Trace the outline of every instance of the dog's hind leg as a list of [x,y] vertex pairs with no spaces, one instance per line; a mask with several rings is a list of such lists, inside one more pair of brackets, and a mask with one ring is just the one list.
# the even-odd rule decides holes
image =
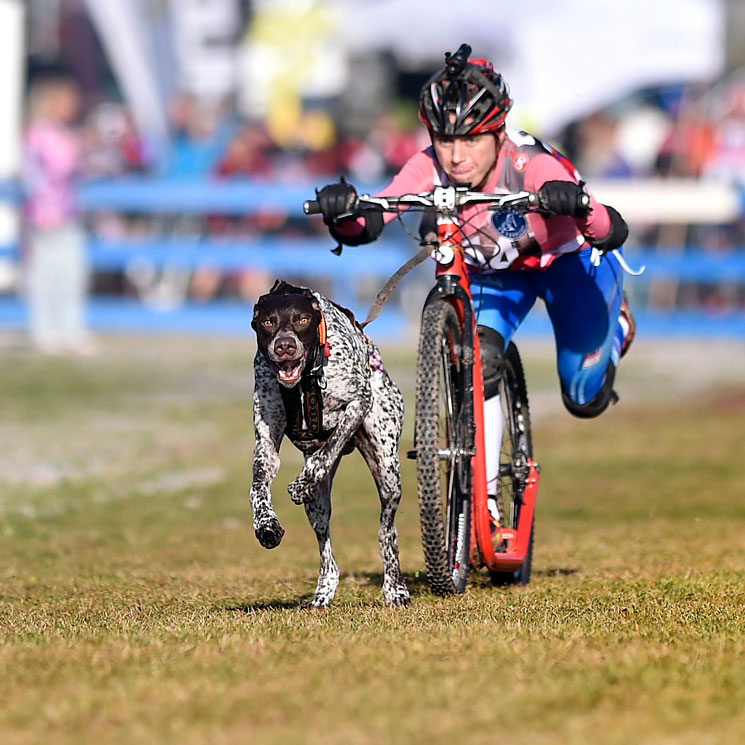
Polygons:
[[395,524],[395,518],[402,494],[398,440],[390,436],[386,438],[383,429],[383,437],[372,439],[365,433],[360,432],[358,436],[358,446],[370,469],[378,489],[381,505],[379,540],[384,573],[382,589],[386,605],[402,606],[410,604],[410,595],[400,568],[397,530]]
[[304,505],[307,517],[317,537],[320,555],[320,567],[316,590],[309,606],[316,607],[327,607],[333,599],[340,581],[340,572],[333,553],[330,534],[331,506],[331,486],[339,461],[333,465],[329,475],[316,487],[314,499]]

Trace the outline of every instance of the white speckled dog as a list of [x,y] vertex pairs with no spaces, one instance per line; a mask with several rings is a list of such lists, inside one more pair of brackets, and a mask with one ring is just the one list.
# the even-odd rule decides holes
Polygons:
[[252,325],[257,334],[258,348],[255,360],[254,415],[255,443],[251,497],[255,534],[264,548],[276,548],[285,533],[273,508],[270,487],[279,469],[279,446],[285,434],[305,456],[304,469],[288,488],[292,501],[303,505],[318,539],[321,559],[317,585],[311,606],[328,607],[339,585],[339,571],[331,546],[330,529],[332,481],[342,456],[358,448],[370,469],[378,489],[382,508],[379,537],[384,572],[383,593],[387,605],[407,605],[411,599],[400,570],[397,531],[394,523],[401,496],[399,448],[404,412],[402,395],[383,367],[379,352],[347,310],[312,291],[277,281],[268,294],[261,296],[254,309]]

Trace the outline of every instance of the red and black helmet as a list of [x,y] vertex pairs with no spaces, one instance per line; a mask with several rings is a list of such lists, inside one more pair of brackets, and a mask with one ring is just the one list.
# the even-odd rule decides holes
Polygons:
[[500,74],[495,71],[492,64],[484,59],[468,59],[472,47],[464,43],[455,54],[445,53],[445,68],[433,76],[422,89],[420,94],[419,117],[430,131],[448,135],[462,135],[496,131],[501,127],[512,104],[508,87]]

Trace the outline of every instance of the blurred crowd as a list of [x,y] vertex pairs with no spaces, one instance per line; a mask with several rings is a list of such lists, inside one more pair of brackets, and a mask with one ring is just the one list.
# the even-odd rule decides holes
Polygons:
[[[413,104],[403,104],[371,119],[367,133],[361,136],[339,132],[331,115],[320,108],[307,111],[291,137],[275,138],[263,121],[244,121],[221,102],[203,102],[184,96],[173,105],[171,145],[163,160],[137,136],[125,105],[107,101],[91,108],[84,122],[87,176],[102,177],[157,171],[159,175],[185,177],[251,178],[277,181],[310,183],[340,173],[362,183],[379,183],[394,174],[413,153],[429,144],[426,132],[418,121]],[[733,81],[724,90],[710,89],[703,93],[680,86],[646,91],[573,122],[547,139],[568,155],[586,178],[695,178],[745,182],[745,79]]]
[[[745,73],[740,71],[714,85],[660,87],[638,92],[626,99],[571,124],[560,136],[559,145],[570,157],[590,183],[597,179],[687,179],[745,187]],[[635,247],[667,254],[681,254],[685,252],[724,255],[740,254],[745,246],[745,218],[739,217],[724,224],[695,222],[683,220],[673,223],[634,224],[628,245],[631,253]],[[639,299],[649,308],[703,308],[715,315],[745,308],[745,286],[738,282],[679,282],[668,280],[637,284],[642,286]]]
[[[97,102],[78,113],[76,130],[80,141],[79,175],[90,180],[136,175],[228,181],[243,179],[318,186],[343,174],[354,184],[383,185],[411,155],[429,144],[425,130],[418,122],[414,102],[400,101],[371,120],[363,135],[340,130],[332,113],[321,107],[308,107],[293,130],[275,134],[265,122],[244,120],[225,101],[205,101],[182,95],[171,106],[171,140],[165,152],[139,136],[126,106],[114,101]],[[591,185],[597,179],[684,178],[724,181],[745,187],[745,78],[738,74],[712,87],[669,86],[641,91],[570,124],[548,140],[568,155]],[[271,281],[263,272],[250,269],[227,273],[210,266],[207,251],[204,264],[187,272],[137,264],[118,271],[91,273],[93,292],[135,296],[150,302],[210,301],[217,298],[253,301]],[[84,227],[96,237],[111,238],[175,235],[193,238],[255,237],[268,235],[319,236],[318,221],[298,220],[282,214],[210,215],[199,216],[127,214],[119,211],[88,214]],[[740,220],[728,225],[633,225],[630,245],[682,251],[686,245],[713,251],[741,251],[745,243],[745,224]],[[735,282],[732,286],[647,282],[647,305],[672,307],[745,308],[745,289]]]
[[177,98],[171,109],[172,136],[168,152],[159,155],[137,136],[131,117],[123,103],[104,102],[92,106],[83,123],[86,155],[85,172],[92,178],[151,172],[161,176],[191,178],[247,178],[286,182],[314,182],[335,174],[346,173],[349,177],[365,183],[379,182],[396,172],[411,155],[427,144],[426,134],[418,123],[413,106],[385,112],[373,118],[364,137],[344,134],[338,130],[331,115],[321,108],[312,108],[303,114],[296,131],[275,138],[264,121],[246,121],[222,101],[200,101],[188,95]]
[[[331,113],[322,107],[308,107],[293,132],[272,133],[264,121],[246,121],[223,101],[202,101],[182,95],[171,106],[172,138],[168,152],[160,159],[150,146],[138,138],[125,105],[106,101],[92,106],[83,120],[87,175],[95,177],[158,171],[159,175],[189,177],[254,178],[288,182],[312,182],[341,173],[358,182],[378,183],[393,175],[412,154],[428,144],[426,133],[417,119],[414,101],[396,101],[389,110],[371,118],[362,136],[339,130]],[[569,156],[586,178],[622,178],[677,177],[745,182],[745,75],[737,75],[715,86],[664,86],[639,91],[573,122],[547,138]],[[531,131],[543,137],[538,127],[531,126]]]
[[[417,122],[415,108],[392,109],[375,117],[364,137],[340,133],[328,111],[314,107],[303,113],[298,128],[275,137],[265,122],[244,120],[222,101],[199,101],[183,95],[171,107],[172,138],[167,153],[160,153],[138,137],[130,115],[122,104],[106,102],[93,106],[83,121],[85,177],[93,179],[148,174],[168,179],[251,180],[262,182],[320,185],[343,174],[357,184],[383,184],[409,157],[427,144],[426,132]],[[87,216],[90,233],[101,238],[175,236],[252,239],[269,235],[301,237],[329,236],[316,221],[295,218],[278,212],[247,213],[240,216],[220,214],[150,216],[117,212],[99,212]],[[201,302],[217,299],[241,299],[252,303],[272,282],[266,273],[252,269],[225,272],[212,267],[206,250],[204,264],[195,268],[187,277],[182,269],[157,270],[138,261],[123,272],[97,272],[93,279],[95,292],[136,295],[150,303],[174,303],[180,295]]]

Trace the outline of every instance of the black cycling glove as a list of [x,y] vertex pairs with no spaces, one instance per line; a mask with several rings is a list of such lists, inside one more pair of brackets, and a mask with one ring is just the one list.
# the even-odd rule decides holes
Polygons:
[[577,184],[570,181],[556,180],[544,183],[539,190],[538,195],[540,207],[555,214],[577,217],[585,217],[590,211],[590,198],[584,188],[584,181]]
[[342,177],[339,183],[329,184],[316,193],[324,223],[328,226],[337,225],[341,219],[357,215],[358,199],[356,189]]

